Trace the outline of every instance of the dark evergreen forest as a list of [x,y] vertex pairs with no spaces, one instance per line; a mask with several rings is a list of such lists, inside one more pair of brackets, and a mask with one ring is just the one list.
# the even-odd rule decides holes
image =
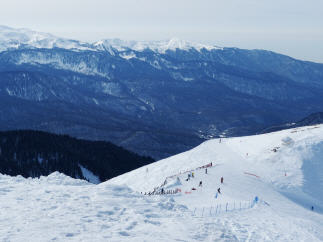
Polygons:
[[69,136],[52,134],[40,131],[22,130],[18,131],[12,131],[0,132],[0,173],[14,176],[19,175],[26,177],[38,177],[42,175],[46,176],[55,171],[63,173],[74,178],[86,179],[83,174],[80,166],[84,167],[99,177],[101,182],[155,161],[152,158],[140,156],[121,147],[115,145],[109,142],[99,141],[90,141],[73,138]]

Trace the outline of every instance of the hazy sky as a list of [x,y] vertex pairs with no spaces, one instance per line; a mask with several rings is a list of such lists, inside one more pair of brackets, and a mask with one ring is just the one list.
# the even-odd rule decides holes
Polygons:
[[0,0],[0,25],[5,25],[13,27],[25,27],[44,32],[49,32],[59,36],[89,41],[94,41],[104,38],[115,38],[141,40],[151,40],[168,39],[174,37],[197,42],[216,44],[220,46],[232,46],[251,49],[257,48],[271,50],[305,60],[310,60],[323,63],[323,0],[174,0],[28,0]]

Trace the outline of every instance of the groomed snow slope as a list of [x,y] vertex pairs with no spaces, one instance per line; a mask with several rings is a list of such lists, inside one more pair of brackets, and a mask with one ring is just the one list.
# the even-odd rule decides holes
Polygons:
[[[137,191],[150,191],[164,182],[166,177],[177,174],[200,167],[209,163],[213,163],[212,173],[216,175],[216,183],[223,175],[229,182],[234,174],[239,183],[247,177],[253,179],[258,175],[257,181],[268,186],[276,191],[290,195],[307,207],[316,205],[316,211],[323,212],[323,125],[317,125],[292,129],[266,134],[251,136],[222,139],[216,139],[210,140],[191,150],[138,169],[115,178],[109,181],[110,184],[120,184],[127,185]],[[201,177],[201,179],[210,179],[205,177]],[[304,199],[308,202],[300,201]],[[244,174],[249,172],[251,175]]]
[[[323,126],[313,126],[263,135],[247,137],[208,141],[192,150],[146,166],[113,179],[107,182],[96,185],[70,178],[58,173],[38,179],[27,179],[0,175],[0,241],[7,241],[184,241],[323,241],[323,216],[320,212],[322,208],[322,156]],[[181,193],[165,195],[143,195],[139,192],[147,192],[164,183],[165,177],[177,175],[168,179],[163,188],[167,190],[181,189]],[[205,175],[205,169],[194,170],[194,177],[187,181],[187,171],[211,163],[214,165],[209,167]],[[253,205],[252,201],[257,196],[261,200]],[[217,188],[221,188],[221,193],[215,197]],[[225,184],[220,184],[220,179],[223,175]],[[314,212],[309,209],[313,204],[315,208]],[[202,187],[198,186],[199,180],[203,182]],[[224,211],[227,203],[229,212]]]

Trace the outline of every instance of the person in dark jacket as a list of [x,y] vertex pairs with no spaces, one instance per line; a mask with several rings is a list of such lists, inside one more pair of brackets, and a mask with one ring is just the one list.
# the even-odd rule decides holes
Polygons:
[[220,195],[221,193],[220,188],[217,189],[219,190],[217,190]]
[[224,179],[225,178],[221,177],[221,184],[223,184]]
[[202,187],[202,181],[200,181],[199,186]]

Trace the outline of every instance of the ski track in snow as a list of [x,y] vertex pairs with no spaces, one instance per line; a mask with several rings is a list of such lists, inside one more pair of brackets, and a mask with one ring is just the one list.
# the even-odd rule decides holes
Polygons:
[[[321,160],[323,152],[323,124],[255,136],[222,139],[220,144],[219,139],[210,140],[187,152],[154,163],[117,177],[107,182],[96,185],[81,180],[73,179],[57,172],[39,179],[29,179],[0,175],[0,241],[7,241],[323,241],[323,221],[322,208],[323,194],[322,172],[323,164]],[[144,196],[140,193],[151,191],[162,184],[166,177],[177,175],[167,179],[167,183],[163,186],[165,190],[182,189],[178,194]],[[209,167],[206,174],[204,169],[194,170],[194,177],[187,181],[187,171],[210,163],[214,166]],[[260,202],[250,207],[255,196],[259,196]],[[217,188],[221,188],[221,193],[215,198]],[[315,212],[310,211],[310,205],[315,205]],[[202,187],[198,187],[199,181],[203,182]],[[214,213],[221,206],[221,212]],[[223,175],[224,183],[219,182]],[[225,212],[227,202],[229,211]]]

